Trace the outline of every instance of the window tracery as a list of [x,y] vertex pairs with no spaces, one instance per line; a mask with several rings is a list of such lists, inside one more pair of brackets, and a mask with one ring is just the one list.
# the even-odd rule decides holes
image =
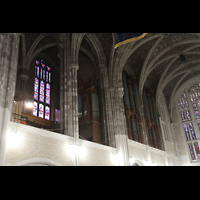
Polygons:
[[34,93],[34,98],[33,111],[33,115],[36,116],[50,120],[50,96],[51,78],[51,68],[45,64],[47,63],[42,59],[40,60],[36,60],[35,70],[35,74]]
[[191,156],[191,161],[200,161],[200,156],[199,143],[200,141],[198,136],[200,132],[200,83],[198,83],[189,88],[190,89],[185,90],[185,93],[179,98],[178,103],[178,108],[182,122],[182,126],[186,137],[187,146]]

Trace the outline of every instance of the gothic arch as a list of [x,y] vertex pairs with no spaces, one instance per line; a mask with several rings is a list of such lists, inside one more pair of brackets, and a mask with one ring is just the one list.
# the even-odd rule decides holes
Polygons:
[[135,160],[133,164],[130,166],[144,166],[143,163],[138,160]]
[[58,45],[58,43],[53,43],[47,44],[42,47],[41,47],[35,51],[36,46],[37,46],[42,39],[47,36],[51,36],[55,38],[57,42],[57,39],[55,35],[53,34],[47,33],[43,33],[39,35],[33,43],[28,52],[26,56],[25,65],[27,70],[28,69],[29,69],[31,61],[32,61],[32,58],[33,60],[35,56],[42,51],[47,48]]
[[14,164],[14,166],[34,166],[32,165],[36,166],[38,165],[49,166],[62,166],[61,164],[53,160],[45,158],[31,158],[29,159],[23,160]]
[[[178,101],[178,99],[183,92],[186,87],[188,88],[199,81],[200,79],[200,75],[196,75],[196,76],[191,78],[191,79],[188,80],[177,89],[175,93],[174,91],[174,95],[172,99],[171,98],[169,104],[172,105],[176,102]],[[171,105],[170,112],[170,116],[172,116],[172,112],[173,110]]]

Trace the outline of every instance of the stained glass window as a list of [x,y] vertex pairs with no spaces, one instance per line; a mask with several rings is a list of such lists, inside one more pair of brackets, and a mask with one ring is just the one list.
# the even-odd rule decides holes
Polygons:
[[190,136],[187,124],[184,124],[184,128],[187,140],[191,140],[190,137]]
[[35,78],[34,91],[34,99],[37,100],[38,100],[38,80],[39,79]]
[[48,66],[47,65],[47,70],[50,71],[52,69]]
[[49,104],[50,104],[50,84],[48,82],[46,85],[46,103]]
[[40,70],[40,79],[42,79],[42,67]]
[[200,132],[200,120],[198,120],[197,122],[198,124],[199,130]]
[[39,117],[43,118],[44,106],[43,104],[39,104]]
[[46,82],[48,82],[48,71],[46,71]]
[[38,106],[37,102],[34,101],[33,110],[33,115],[36,116],[37,116],[37,104]]
[[39,79],[39,65],[37,68],[37,76]]
[[49,84],[51,81],[51,73],[49,71]]
[[40,81],[40,101],[43,102],[44,102],[44,82],[42,81]]
[[191,133],[193,139],[196,139],[195,131],[194,130],[193,123],[191,122],[190,121],[189,125]]
[[189,148],[192,160],[196,160],[196,159],[193,147],[192,143],[188,143]]
[[191,119],[190,113],[189,110],[186,110],[186,112],[187,120],[190,121]]
[[49,120],[50,110],[51,109],[47,106],[45,106],[45,119]]
[[50,118],[50,92],[51,74],[51,69],[48,65],[47,67],[45,60],[41,59],[40,61],[36,60],[35,71],[34,93],[34,98],[33,115],[36,116],[47,119],[48,121]]
[[[198,83],[189,88],[187,92],[180,96],[177,103],[178,103],[178,109],[181,115],[183,129],[186,137],[189,152],[190,152],[192,162],[200,161],[200,151],[199,144],[200,140],[197,138],[199,138],[200,128],[200,83]],[[191,110],[188,109],[192,108],[191,109]]]
[[197,156],[197,160],[198,158],[200,161],[200,152],[198,142],[196,142],[198,141],[194,142],[194,146],[196,151]]
[[179,112],[181,113],[181,117],[183,122],[186,121],[185,118],[184,112],[183,111]]

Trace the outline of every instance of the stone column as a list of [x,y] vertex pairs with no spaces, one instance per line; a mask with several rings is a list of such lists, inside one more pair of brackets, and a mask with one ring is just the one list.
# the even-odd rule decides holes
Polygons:
[[11,117],[11,111],[14,99],[15,88],[16,82],[16,78],[18,62],[19,44],[20,34],[18,33],[0,33],[0,75],[1,73],[0,80],[0,166],[4,165],[5,163],[6,151],[6,136],[8,131],[10,119]]
[[143,91],[144,105],[146,119],[145,120],[146,124],[144,125],[146,125],[146,129],[147,133],[146,133],[148,138],[148,142],[150,146],[153,146],[152,141],[150,127],[151,129],[151,125],[149,111],[148,105],[147,101],[146,92],[145,90]]
[[130,104],[128,91],[127,84],[126,75],[125,70],[123,70],[122,81],[123,82],[124,94],[125,110],[126,120],[127,126],[127,130],[129,138],[129,139],[133,139],[132,137],[131,128],[130,119],[131,115]]
[[157,113],[154,94],[151,90],[151,99],[153,110],[154,118],[155,122],[156,134],[157,141],[158,143],[160,142],[159,146],[160,145],[159,149],[160,148],[162,150],[164,150],[164,145],[161,135],[161,131],[159,119]]
[[119,165],[122,166],[128,166],[130,165],[129,161],[129,157],[128,140],[126,128],[126,122],[124,113],[123,96],[123,88],[116,88],[115,91],[115,111],[116,111],[113,117],[116,123],[115,124],[115,135],[117,151],[119,159]]
[[65,128],[64,125],[64,77],[63,58],[64,57],[63,52],[63,38],[60,38],[59,47],[59,52],[58,56],[60,60],[60,129],[61,129],[60,133],[64,133]]
[[[136,77],[132,76],[133,84],[133,88],[135,99],[136,108],[137,114],[136,116],[137,120],[136,122],[138,129],[139,142],[141,142],[145,144],[148,144],[148,142],[146,138],[145,132],[145,128],[143,114],[143,105],[141,107],[140,105],[138,91],[138,90],[136,82]],[[144,103],[140,103],[142,104]],[[140,129],[139,127],[140,125]]]
[[112,147],[116,147],[115,134],[115,123],[116,123],[114,118],[113,118],[115,111],[115,104],[114,106],[115,100],[115,88],[113,87],[106,87],[104,88],[105,96],[105,107],[106,111],[107,129],[108,132],[107,137],[107,144]]
[[147,97],[149,105],[149,108],[151,120],[151,131],[152,129],[154,143],[156,148],[158,147],[158,145],[155,132],[155,122],[153,114],[152,106],[151,97],[150,93],[147,93]]

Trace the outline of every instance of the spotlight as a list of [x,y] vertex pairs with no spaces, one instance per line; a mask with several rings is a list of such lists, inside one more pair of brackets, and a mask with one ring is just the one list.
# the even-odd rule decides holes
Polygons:
[[29,103],[26,103],[26,107],[29,108],[33,107],[33,104],[31,102],[27,102]]

